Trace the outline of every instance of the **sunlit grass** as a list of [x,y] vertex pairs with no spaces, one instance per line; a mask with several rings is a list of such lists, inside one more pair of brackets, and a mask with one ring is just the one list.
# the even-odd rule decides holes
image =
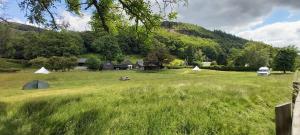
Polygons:
[[[189,69],[184,69],[180,70],[168,70],[152,73],[147,73],[132,71],[81,72],[58,72],[47,75],[34,75],[32,70],[28,70],[18,73],[4,74],[0,74],[0,134],[121,134],[201,134],[205,135],[210,134],[234,135],[247,134],[259,135],[274,134],[275,129],[274,122],[274,106],[290,100],[291,96],[291,85],[294,75],[290,74],[285,75],[281,74],[272,75],[268,77],[259,77],[253,72],[225,72],[205,70],[198,72],[194,72]],[[36,79],[44,80],[50,83],[50,88],[45,90],[37,90],[25,91],[21,90],[22,86],[27,82]],[[120,76],[129,76],[131,81],[119,81]]]

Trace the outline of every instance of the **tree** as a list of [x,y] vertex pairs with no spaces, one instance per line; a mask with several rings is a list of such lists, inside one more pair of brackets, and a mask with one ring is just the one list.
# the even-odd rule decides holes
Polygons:
[[44,57],[38,57],[36,58],[29,61],[29,62],[32,66],[40,68],[41,67],[48,67],[47,63],[48,65],[48,59]]
[[88,58],[87,62],[86,62],[88,69],[94,70],[98,70],[100,67],[100,60],[98,58],[93,56],[93,57]]
[[95,32],[89,31],[84,31],[86,32],[81,32],[80,35],[83,40],[85,50],[83,51],[89,52],[93,52],[92,45],[92,44],[97,37],[97,34]]
[[286,73],[286,71],[294,71],[295,67],[295,63],[297,55],[297,49],[295,47],[291,46],[290,46],[288,47],[287,47],[280,49],[274,59],[274,69],[277,70],[284,71],[282,72]]
[[[159,22],[163,15],[152,12],[152,7],[155,5],[161,6],[161,1],[157,0],[153,3],[153,0],[66,0],[64,4],[66,5],[68,11],[80,15],[81,13],[81,9],[90,10],[94,10],[94,14],[95,18],[99,23],[105,31],[110,32],[109,23],[115,20],[114,19],[115,15],[120,14],[124,16],[128,16],[129,20],[135,21],[137,26],[141,23],[149,30],[150,30],[154,27],[159,25]],[[60,26],[57,23],[55,19],[55,12],[52,12],[56,5],[61,3],[63,1],[57,0],[22,0],[19,5],[21,9],[26,10],[26,16],[29,22],[33,23],[42,24],[51,27],[58,30]],[[166,5],[164,8],[165,9],[169,6],[171,7],[175,4],[182,2],[187,3],[187,0],[162,0],[163,4]],[[166,12],[168,10],[162,10],[163,9],[159,8],[160,10],[158,13]]]
[[122,54],[121,50],[119,46],[116,38],[115,37],[108,34],[109,35],[105,35],[101,36],[95,40],[92,44],[92,47],[95,51],[103,56],[105,60],[109,60],[110,61],[114,60],[119,56]]
[[26,59],[30,59],[35,58],[40,56],[44,57],[59,56],[64,56],[68,57],[78,55],[82,53],[83,45],[83,41],[81,37],[76,33],[74,33],[63,31],[59,32],[47,31],[39,34],[37,33],[29,33],[25,35],[25,37],[26,41],[24,41],[25,47],[24,54]]
[[258,68],[259,68],[263,66],[269,66],[271,46],[269,46],[263,43],[259,42],[249,42],[246,44],[246,48],[243,51],[243,57],[245,61],[245,64],[249,64],[249,67]]
[[198,48],[192,45],[189,45],[185,51],[185,55],[187,56],[185,56],[189,65],[198,65],[202,63],[204,59],[205,56],[200,48]]
[[247,65],[252,68],[258,68],[264,66],[268,66],[270,65],[271,53],[273,51],[271,46],[265,44],[260,42],[254,42],[252,41],[247,43],[245,48],[243,49],[232,49],[230,54],[228,58],[228,65],[230,66],[243,67],[246,65]]
[[175,59],[174,58],[171,54],[170,56],[169,50],[165,49],[167,48],[161,47],[159,47],[155,49],[150,52],[144,60],[146,63],[151,64],[156,64],[154,65],[158,64],[157,66],[163,67],[164,64],[168,64]]

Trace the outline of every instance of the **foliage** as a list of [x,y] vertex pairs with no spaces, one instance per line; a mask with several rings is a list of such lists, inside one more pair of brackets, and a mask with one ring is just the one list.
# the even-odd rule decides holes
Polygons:
[[48,67],[47,63],[48,65],[48,59],[44,57],[38,57],[36,58],[29,61],[29,62],[32,66],[40,68],[41,67]]
[[257,68],[255,67],[250,67],[240,66],[236,66],[232,67],[232,66],[216,65],[212,65],[208,67],[200,67],[203,69],[217,70],[222,71],[245,71],[249,72],[250,71],[257,71]]
[[252,68],[257,68],[264,66],[270,66],[270,62],[272,57],[272,47],[263,43],[259,42],[254,42],[252,41],[247,43],[245,49],[241,50],[237,49],[232,49],[228,59],[229,64],[227,65],[232,66],[242,67],[246,65],[247,65]]
[[194,46],[188,46],[186,50],[185,51],[186,56],[185,54],[185,56],[189,65],[199,65],[196,63],[200,63],[204,61],[205,59],[204,60],[205,56],[204,57],[203,53],[201,49]]
[[207,58],[206,61],[218,60],[219,55],[221,55],[223,53],[221,48],[220,48],[219,44],[212,40],[211,39],[201,38],[193,36],[184,35],[179,33],[172,33],[162,29],[157,32],[158,36],[156,36],[157,40],[163,43],[173,51],[176,56],[183,59],[187,59],[187,55],[192,55],[188,53],[185,52],[190,52],[192,47],[195,50],[197,50],[201,49],[203,53]]
[[[67,9],[66,10],[75,14],[80,15],[82,9],[89,10],[93,10],[93,16],[92,23],[93,27],[101,26],[106,32],[111,32],[111,26],[116,26],[118,21],[118,17],[123,16],[128,16],[127,20],[131,20],[135,21],[137,26],[142,23],[144,27],[148,30],[152,30],[153,27],[159,26],[160,21],[162,17],[162,10],[156,14],[152,11],[153,5],[151,4],[151,0],[142,0],[138,1],[134,0],[104,0],[100,1],[96,0],[83,0],[85,1],[77,0],[68,0],[64,2],[57,0],[49,0],[45,1],[35,0],[22,0],[19,5],[21,9],[26,11],[26,16],[30,23],[40,24],[56,29],[63,27],[63,25],[58,25],[55,19],[56,15],[51,9],[55,8],[59,4],[63,3]],[[163,4],[169,6],[173,6],[183,1],[187,3],[187,0],[174,0],[170,1],[163,1]],[[159,8],[161,6],[161,2],[156,2],[155,6],[156,4]],[[163,10],[165,14],[167,10]],[[172,11],[171,14],[175,14]]]
[[19,69],[23,68],[27,66],[27,62],[25,61],[21,61],[10,59],[6,59],[0,58],[0,68],[5,69],[12,69],[10,68],[15,69]]
[[211,64],[211,66],[215,66],[219,64],[215,61],[212,61]]
[[185,66],[185,61],[179,59],[175,59],[169,63],[168,66]]
[[0,68],[0,73],[14,73],[20,71],[22,70],[18,68],[17,68]]
[[[7,58],[22,59],[33,59],[39,57],[63,56],[67,56],[67,57],[71,56],[78,55],[82,52],[83,46],[83,42],[81,38],[77,33],[69,32],[64,31],[60,32],[44,31],[40,33],[34,32],[33,31],[27,32],[18,32],[12,29],[7,26],[0,25],[0,33],[2,33],[5,35],[0,37],[0,42],[2,42],[0,45],[0,56]],[[5,27],[2,30],[1,27]]]
[[81,32],[80,35],[83,41],[84,46],[85,50],[85,52],[94,52],[92,48],[92,44],[97,37],[97,34],[95,32],[89,31],[84,31],[86,32]]
[[75,68],[74,67],[77,65],[77,58],[75,57],[61,57],[53,56],[49,58],[40,57],[30,60],[30,62],[29,63],[36,67],[40,68],[41,67],[45,67],[49,69],[49,70],[60,71],[68,71]]
[[290,46],[288,47],[287,47],[280,49],[274,59],[274,69],[277,70],[284,71],[282,72],[286,73],[286,71],[294,71],[295,69],[295,63],[297,55],[297,49],[295,47],[291,46]]
[[159,67],[163,67],[163,65],[168,64],[172,61],[173,61],[174,57],[171,55],[170,55],[169,51],[165,48],[161,47],[157,47],[159,48],[156,48],[150,52],[144,60],[146,62],[149,64],[153,64],[159,66]]
[[75,33],[67,32],[64,31],[60,32],[53,32],[50,31],[43,33],[40,35],[27,35],[27,39],[33,38],[33,41],[29,40],[25,48],[25,58],[29,59],[34,58],[40,56],[46,57],[57,56],[65,56],[67,57],[79,55],[82,51],[82,47],[83,42],[80,36]]
[[86,64],[88,68],[88,69],[95,70],[99,70],[101,61],[96,57],[91,57],[87,59]]
[[104,35],[100,37],[99,37],[92,43],[92,47],[95,51],[97,53],[101,54],[104,58],[104,60],[108,60],[110,61],[115,60],[118,56],[122,54],[121,50],[119,46],[116,38],[115,37],[108,34],[109,35]]
[[132,27],[128,27],[128,28],[121,30],[120,29],[118,36],[117,34],[118,42],[122,51],[126,54],[146,54],[148,51],[147,44],[150,44],[146,42],[150,39],[151,34],[144,33],[140,27],[138,32],[136,32],[136,29]]

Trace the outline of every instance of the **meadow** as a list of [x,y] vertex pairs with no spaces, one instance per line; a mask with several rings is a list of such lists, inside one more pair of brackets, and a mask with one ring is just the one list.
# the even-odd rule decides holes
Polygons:
[[[44,135],[58,135],[67,134],[89,135],[110,134],[117,135],[136,134],[141,135],[145,134],[160,135],[188,134],[203,135],[271,135],[275,134],[274,114],[274,106],[291,100],[291,86],[293,79],[293,74],[274,74],[268,77],[258,77],[255,72],[224,72],[220,71],[204,70],[200,72],[192,72],[191,69],[181,69],[179,70],[166,70],[158,72],[149,73],[134,71],[113,71],[91,72],[76,71],[68,72],[57,72],[46,75],[37,75],[33,74],[33,70],[26,70],[16,73],[0,73],[0,135],[31,135],[35,134]],[[26,82],[37,79],[44,80],[50,83],[50,88],[42,90],[20,90]],[[131,81],[119,81],[120,76],[129,76]]]

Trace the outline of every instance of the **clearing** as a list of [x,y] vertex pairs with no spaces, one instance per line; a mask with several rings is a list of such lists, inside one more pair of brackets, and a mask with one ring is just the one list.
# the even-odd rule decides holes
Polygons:
[[[178,70],[169,70],[153,73],[148,73],[133,71],[114,71],[92,72],[57,72],[46,75],[37,75],[33,74],[33,70],[27,70],[16,73],[0,73],[0,135],[13,134],[93,134],[170,134],[200,134],[207,135],[212,134],[229,135],[227,134],[236,135],[245,134],[262,135],[275,134],[274,113],[274,107],[278,104],[291,100],[291,86],[293,78],[293,74],[274,74],[268,77],[258,77],[255,72],[226,72],[207,70],[195,73],[188,69],[182,69]],[[25,91],[21,90],[22,86],[27,82],[36,79],[44,80],[50,83],[50,89]],[[131,81],[119,81],[120,76],[129,76]]]

